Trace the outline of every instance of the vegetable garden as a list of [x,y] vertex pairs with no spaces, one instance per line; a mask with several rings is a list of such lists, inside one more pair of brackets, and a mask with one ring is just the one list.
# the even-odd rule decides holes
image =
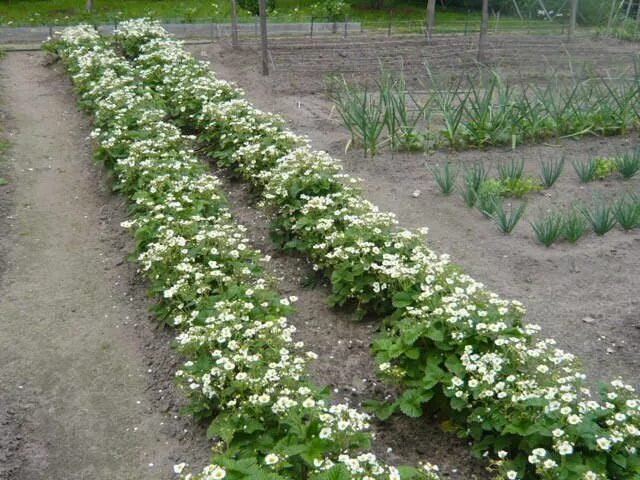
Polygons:
[[[436,411],[459,436],[468,440],[496,479],[639,479],[640,403],[633,386],[615,378],[596,392],[574,356],[543,337],[520,301],[504,299],[425,244],[426,229],[406,230],[394,216],[364,198],[370,194],[333,156],[313,149],[308,139],[292,132],[282,118],[255,108],[241,90],[220,79],[156,24],[143,21],[122,22],[112,41],[101,37],[91,26],[71,27],[46,47],[60,56],[73,80],[80,106],[94,117],[95,155],[114,176],[116,189],[129,200],[131,217],[124,225],[133,231],[137,247],[134,255],[156,301],[154,316],[177,330],[176,347],[186,361],[175,374],[190,402],[186,412],[209,424],[207,433],[215,442],[211,465],[191,474],[182,462],[174,467],[182,479],[242,478],[299,479],[437,478],[439,468],[426,461],[407,466],[390,465],[372,453],[376,440],[370,432],[373,414],[383,421],[394,414],[417,418]],[[330,285],[329,305],[352,312],[355,318],[378,322],[371,350],[380,378],[398,394],[386,402],[372,400],[361,406],[341,403],[309,375],[309,361],[330,361],[305,350],[288,320],[297,296],[280,296],[276,279],[267,273],[268,258],[253,247],[245,229],[234,220],[221,183],[204,162],[205,158],[250,187],[269,221],[271,238],[287,254],[305,257]],[[502,128],[515,125],[512,107],[500,121],[493,113],[493,92],[512,105],[511,90],[494,75],[486,93],[453,91],[451,99],[440,97],[441,114],[446,118],[447,106],[476,112],[488,121],[483,135],[446,136],[451,146],[513,143],[569,133],[618,134],[634,128],[637,80],[580,82],[560,93],[552,88],[538,91],[536,105],[546,106],[541,130],[533,133],[525,123],[515,133]],[[443,162],[426,169],[444,195],[453,192],[460,176],[463,201],[496,220],[502,231],[511,232],[524,212],[523,204],[507,206],[503,198],[522,197],[567,181],[569,162],[583,184],[616,182],[637,187],[638,156],[630,147],[615,158],[540,159],[538,176],[531,175],[529,162],[514,159],[498,163],[494,179],[488,164]],[[630,190],[611,202],[576,206],[571,215],[554,211],[531,224],[539,243],[551,245],[562,236],[569,241],[589,224],[599,236],[617,225],[635,235],[640,209],[637,194]],[[348,84],[337,87],[339,94],[397,107],[398,117],[381,113],[392,138],[391,149],[407,146],[405,89],[390,79],[381,94],[368,99]],[[559,100],[584,116],[552,116]],[[401,136],[393,138],[397,119]],[[437,193],[440,202],[453,201]],[[522,94],[519,105],[531,99]]]

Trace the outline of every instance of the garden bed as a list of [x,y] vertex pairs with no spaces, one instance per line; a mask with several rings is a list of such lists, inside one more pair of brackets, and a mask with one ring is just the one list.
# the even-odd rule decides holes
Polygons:
[[[639,266],[640,232],[636,230],[629,233],[616,230],[602,237],[590,234],[575,245],[559,243],[547,249],[535,243],[533,232],[527,221],[551,206],[566,206],[578,199],[588,201],[597,193],[613,197],[627,191],[639,191],[640,178],[625,181],[614,175],[607,180],[581,184],[569,161],[573,159],[583,161],[599,156],[609,156],[631,149],[636,143],[635,136],[603,138],[586,137],[579,140],[551,140],[544,144],[520,147],[513,151],[507,148],[453,152],[441,151],[425,154],[392,154],[384,151],[373,159],[364,159],[361,150],[351,149],[344,155],[349,136],[320,88],[307,89],[311,84],[320,85],[318,76],[308,80],[302,73],[293,79],[304,84],[299,90],[295,85],[281,83],[281,76],[262,77],[247,58],[248,52],[231,53],[224,47],[215,46],[210,51],[200,46],[191,48],[195,54],[211,62],[213,70],[222,78],[235,81],[246,90],[248,98],[260,108],[282,114],[293,130],[309,136],[315,148],[324,149],[336,157],[343,158],[346,171],[362,179],[367,198],[384,209],[395,212],[403,226],[416,227],[429,226],[431,242],[437,250],[451,253],[454,262],[504,296],[521,300],[528,307],[528,316],[542,325],[544,334],[557,339],[560,346],[576,353],[594,379],[601,380],[620,375],[637,385],[640,381],[640,362],[633,353],[640,336],[639,302],[635,294],[640,287]],[[563,174],[550,190],[528,195],[527,214],[511,236],[504,235],[475,209],[468,209],[457,193],[447,198],[439,192],[428,167],[449,162],[458,165],[483,161],[495,175],[498,162],[525,159],[525,171],[533,175],[539,174],[538,160],[563,157],[567,159]],[[615,41],[591,43],[595,56],[606,51],[611,59]],[[547,58],[537,58],[537,66],[520,58],[523,72],[535,73],[545,66]],[[618,54],[629,58],[627,47],[621,46]],[[513,74],[519,71],[514,64]]]

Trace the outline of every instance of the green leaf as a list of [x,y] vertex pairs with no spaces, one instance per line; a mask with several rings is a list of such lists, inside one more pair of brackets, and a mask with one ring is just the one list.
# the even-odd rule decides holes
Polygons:
[[404,414],[410,417],[416,418],[422,416],[423,412],[421,404],[423,403],[424,398],[418,391],[414,390],[407,390],[397,402],[400,409]]
[[311,476],[310,479],[315,480],[351,480],[352,477],[347,468],[343,465],[335,465],[334,467],[319,474]]
[[218,437],[224,441],[227,445],[231,443],[236,432],[236,428],[234,418],[231,413],[221,413],[213,420],[207,430],[207,437],[209,438]]
[[414,297],[413,293],[405,291],[397,292],[393,297],[392,303],[394,307],[399,308],[404,308],[413,304],[414,302]]
[[9,181],[5,179],[1,177],[0,177],[0,186],[8,185]]
[[369,400],[364,403],[365,410],[376,415],[376,417],[382,421],[387,420],[396,410],[397,406],[395,403],[391,403],[382,401]]

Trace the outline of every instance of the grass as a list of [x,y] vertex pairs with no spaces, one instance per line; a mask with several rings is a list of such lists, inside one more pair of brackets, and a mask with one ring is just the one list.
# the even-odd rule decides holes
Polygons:
[[[95,2],[92,14],[88,14],[85,9],[85,2],[76,0],[53,0],[45,1],[23,0],[6,0],[2,2],[0,25],[40,25],[76,23],[80,21],[88,21],[98,23],[109,23],[124,19],[144,16],[152,18],[182,22],[193,22],[229,19],[230,15],[230,2],[224,1],[213,2],[209,0],[182,0],[178,2],[150,0],[127,0],[126,2],[113,0],[100,0]],[[424,6],[417,4],[409,4],[395,0],[386,0],[384,9],[373,9],[369,0],[352,0],[347,17],[372,28],[386,28],[391,21],[395,31],[421,31],[424,25],[426,13]],[[461,31],[477,28],[480,23],[480,13],[450,10],[438,7],[437,16],[437,27],[439,31]],[[271,19],[282,22],[309,22],[312,15],[312,1],[296,0],[276,0],[276,11],[271,13]],[[548,28],[550,24],[544,21],[524,21],[503,16],[500,20],[500,28],[509,30],[537,28]],[[252,17],[247,12],[239,11],[240,20],[251,21]],[[495,28],[495,21],[490,23],[490,28]]]
[[560,160],[552,159],[548,161],[540,160],[539,164],[540,166],[540,179],[545,188],[551,188],[557,180],[563,171],[565,162],[564,158],[558,159]]
[[563,233],[565,221],[564,216],[558,212],[552,212],[546,216],[542,216],[530,222],[539,243],[547,247],[551,246],[555,242],[560,238]]

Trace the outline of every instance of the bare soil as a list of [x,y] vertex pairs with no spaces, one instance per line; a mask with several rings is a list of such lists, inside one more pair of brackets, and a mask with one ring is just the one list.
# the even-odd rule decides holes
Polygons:
[[11,184],[0,188],[0,474],[1,480],[172,478],[172,464],[185,460],[197,466],[206,463],[210,452],[202,428],[177,414],[183,400],[173,385],[172,374],[179,359],[170,350],[171,334],[150,320],[145,287],[124,255],[133,248],[128,233],[119,227],[127,212],[123,200],[111,193],[105,173],[91,161],[92,145],[88,142],[89,120],[76,110],[71,87],[59,65],[46,67],[42,53],[11,53],[0,62],[0,74],[3,120],[11,146],[1,173]]
[[[559,346],[579,355],[593,384],[620,376],[635,385],[640,385],[640,360],[636,352],[640,335],[640,273],[640,232],[613,231],[601,238],[590,233],[576,245],[560,243],[548,249],[537,244],[528,221],[550,208],[565,207],[578,200],[589,201],[595,194],[610,198],[626,191],[640,192],[640,178],[626,182],[614,176],[603,182],[580,184],[568,160],[560,180],[550,190],[528,195],[527,215],[511,236],[502,235],[493,224],[475,210],[469,210],[458,196],[441,196],[427,167],[449,161],[457,164],[480,161],[493,168],[499,161],[524,158],[528,174],[537,175],[539,159],[561,158],[584,160],[629,149],[637,143],[636,136],[571,140],[554,139],[547,143],[511,149],[470,150],[463,152],[438,151],[425,154],[392,154],[385,151],[374,159],[364,159],[360,150],[344,150],[350,136],[340,124],[321,88],[323,74],[340,72],[340,50],[329,47],[323,51],[338,63],[328,61],[305,71],[278,71],[270,77],[260,76],[258,52],[248,47],[234,52],[225,44],[191,46],[193,53],[211,63],[211,68],[221,78],[236,82],[258,108],[281,114],[295,131],[309,136],[314,146],[343,159],[346,172],[363,179],[364,195],[383,209],[395,212],[401,224],[408,227],[430,226],[430,243],[436,251],[450,253],[454,262],[494,291],[507,298],[520,299],[528,308],[528,320],[543,326],[543,335],[557,339]],[[236,216],[249,227],[256,245],[274,256],[275,273],[282,277],[283,293],[291,292],[300,297],[296,322],[301,339],[324,360],[313,367],[316,380],[333,386],[338,398],[347,397],[357,402],[371,398],[382,398],[395,393],[377,383],[368,350],[376,325],[354,322],[351,313],[326,308],[327,285],[307,290],[303,286],[311,271],[303,259],[278,254],[269,243],[267,220],[253,205],[254,199],[244,186],[229,180],[227,186]],[[464,443],[441,431],[438,418],[412,420],[398,416],[378,426],[378,452],[392,461],[414,463],[420,459],[439,463],[451,479],[490,478],[480,463],[471,459]],[[630,66],[629,44],[589,41],[582,49],[586,59],[607,59],[621,67]],[[540,76],[550,59],[509,57],[514,76],[528,71],[533,79]],[[361,44],[348,51],[359,53]],[[309,53],[301,47],[300,57]],[[382,43],[376,43],[375,48],[382,50]],[[371,72],[365,68],[362,79]],[[350,49],[348,41],[341,48]]]

